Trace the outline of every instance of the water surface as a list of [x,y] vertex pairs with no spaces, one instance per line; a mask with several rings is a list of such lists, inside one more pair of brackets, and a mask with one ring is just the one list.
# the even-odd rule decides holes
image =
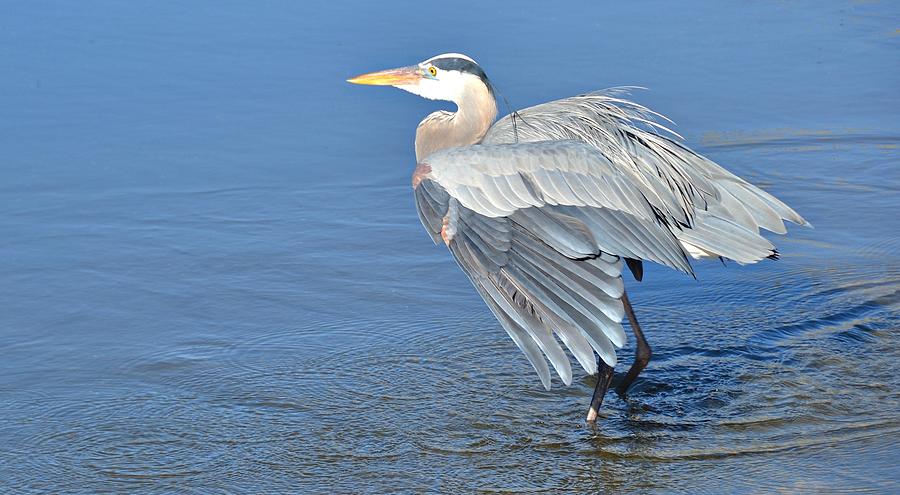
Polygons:
[[[419,2],[318,4],[294,2],[34,2],[6,6],[0,20],[0,395],[0,493],[233,493],[468,492],[743,493],[894,492],[899,491],[900,225],[898,5],[891,2],[787,2],[553,6],[474,2],[457,7]],[[698,263],[697,281],[661,267],[649,267],[643,283],[626,282],[655,355],[627,398],[608,395],[596,430],[582,422],[594,382],[581,371],[572,386],[544,391],[525,359],[497,324],[444,248],[434,246],[418,223],[408,185],[415,124],[441,105],[390,89],[353,87],[342,81],[360,72],[408,64],[448,50],[475,56],[510,103],[518,107],[623,83],[652,88],[634,97],[671,117],[692,146],[788,202],[816,226],[774,237],[783,259],[749,266]],[[623,363],[631,362],[631,343],[619,353]]]

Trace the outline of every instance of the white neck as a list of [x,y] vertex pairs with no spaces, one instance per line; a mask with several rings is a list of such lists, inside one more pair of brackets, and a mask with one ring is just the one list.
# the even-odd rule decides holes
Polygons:
[[437,151],[448,148],[472,145],[480,142],[493,123],[497,115],[497,107],[495,99],[487,86],[479,81],[477,84],[468,84],[453,101],[457,104],[458,110],[454,113],[441,111],[430,114],[418,126],[416,136],[416,156],[418,161]]

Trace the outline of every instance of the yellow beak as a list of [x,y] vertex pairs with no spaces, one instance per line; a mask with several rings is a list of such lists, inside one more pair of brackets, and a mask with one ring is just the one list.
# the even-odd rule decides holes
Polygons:
[[387,85],[391,86],[408,85],[416,84],[423,77],[418,66],[408,66],[399,68],[386,70],[364,74],[347,80],[349,82],[354,84],[373,85]]

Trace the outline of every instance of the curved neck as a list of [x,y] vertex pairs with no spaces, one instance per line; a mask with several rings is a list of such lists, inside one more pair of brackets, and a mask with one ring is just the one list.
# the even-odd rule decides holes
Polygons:
[[416,134],[416,154],[417,162],[437,151],[449,148],[472,145],[480,142],[493,123],[497,115],[497,106],[493,95],[484,84],[469,86],[455,102],[459,109],[454,113],[441,111],[430,114],[419,124]]

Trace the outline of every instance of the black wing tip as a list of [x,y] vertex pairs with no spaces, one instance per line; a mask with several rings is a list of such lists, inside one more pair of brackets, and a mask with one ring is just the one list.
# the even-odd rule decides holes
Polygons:
[[780,259],[780,253],[776,250],[778,249],[773,249],[771,254],[767,256],[767,259],[776,260],[776,261]]
[[638,282],[642,281],[643,275],[643,267],[642,260],[629,258],[625,258],[626,263],[634,278]]

